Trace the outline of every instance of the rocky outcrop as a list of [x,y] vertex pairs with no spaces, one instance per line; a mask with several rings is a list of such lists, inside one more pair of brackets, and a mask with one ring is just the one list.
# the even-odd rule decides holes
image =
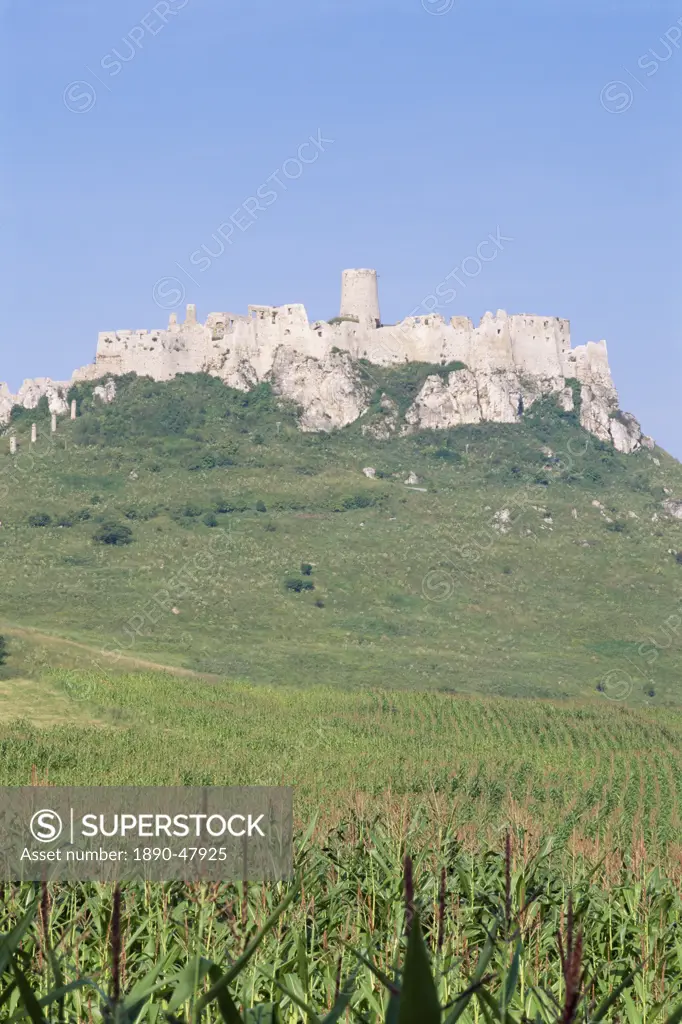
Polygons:
[[387,440],[398,432],[400,427],[400,411],[396,402],[384,393],[381,397],[378,411],[369,415],[369,420],[363,423],[361,429],[363,434],[379,440]]
[[38,378],[25,380],[15,395],[11,394],[6,384],[0,382],[0,426],[6,425],[9,421],[12,409],[16,405],[29,409],[35,409],[43,397],[47,397],[49,411],[57,415],[62,415],[66,413],[68,408],[66,396],[71,386],[70,382],[56,382],[48,378]]
[[98,398],[106,404],[110,404],[116,397],[116,385],[114,380],[108,380],[102,385],[95,387],[93,391],[93,396]]
[[299,424],[303,431],[327,431],[348,425],[358,419],[368,406],[371,394],[363,384],[358,371],[347,353],[331,353],[324,359],[319,360],[299,353],[283,346],[276,353],[271,376],[275,392],[297,404],[301,410]]
[[9,421],[12,409],[15,402],[14,397],[10,392],[7,383],[0,383],[0,427]]
[[675,518],[682,519],[682,499],[670,498],[663,501],[662,504],[665,512]]
[[626,453],[634,452],[644,446],[649,447],[650,439],[644,437],[640,425],[633,415],[619,410],[617,394],[614,389],[595,383],[591,385],[583,385],[581,392],[580,421],[582,426],[601,440],[613,443],[617,450]]
[[[565,412],[574,409],[574,390],[563,377],[534,376],[512,370],[472,370],[465,368],[429,376],[403,418],[396,402],[384,392],[377,411],[370,411],[371,392],[360,375],[357,365],[347,352],[335,351],[320,359],[281,345],[277,350],[268,378],[277,394],[294,402],[300,409],[300,426],[303,431],[326,431],[343,427],[363,417],[362,432],[379,440],[427,429],[443,429],[482,422],[515,423],[543,396],[554,394]],[[586,430],[627,454],[655,443],[643,433],[633,415],[619,411],[617,393],[603,372],[592,373],[592,365],[585,359],[591,382],[580,387],[580,423]],[[68,410],[66,397],[70,384],[46,378],[26,381],[14,396],[5,385],[0,385],[0,425],[8,423],[13,405],[35,408],[42,397],[47,396],[50,411],[63,416]],[[246,359],[232,369],[226,383],[246,391],[260,381],[256,368]],[[110,379],[95,387],[93,394],[106,404],[116,399],[116,382]],[[85,367],[75,373],[79,380],[87,379]]]
[[405,415],[408,433],[427,428],[436,429],[487,421],[507,423],[518,423],[524,412],[543,394],[564,391],[564,378],[533,378],[510,371],[474,373],[466,368],[451,372],[447,377],[436,375],[428,377],[415,401]]
[[[523,415],[541,396],[555,394],[563,411],[572,411],[574,407],[573,389],[560,377],[534,377],[510,371],[474,373],[467,369],[454,371],[445,378],[439,374],[428,377],[416,399],[405,415],[405,433],[427,429],[440,429],[486,421],[506,423],[518,423]],[[630,453],[651,442],[644,436],[634,416],[619,411],[616,390],[606,384],[592,383],[581,387],[580,420],[582,426],[600,439],[613,443],[617,450]]]

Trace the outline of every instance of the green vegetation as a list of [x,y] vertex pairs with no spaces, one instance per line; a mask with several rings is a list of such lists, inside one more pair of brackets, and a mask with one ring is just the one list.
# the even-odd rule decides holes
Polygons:
[[[324,685],[438,689],[549,698],[596,697],[599,681],[621,674],[631,704],[682,705],[679,677],[680,630],[674,628],[681,582],[674,552],[682,550],[681,524],[661,510],[665,492],[682,495],[682,469],[661,450],[624,456],[579,429],[574,413],[562,413],[551,398],[536,404],[518,426],[483,424],[376,441],[362,434],[362,422],[326,436],[299,432],[294,411],[263,385],[244,395],[207,376],[196,375],[161,383],[131,377],[117,380],[118,396],[110,406],[92,398],[93,383],[76,386],[80,414],[77,421],[61,420],[54,440],[42,434],[29,452],[30,421],[16,423],[20,456],[11,458],[7,439],[0,439],[0,484],[3,500],[0,558],[5,586],[0,597],[0,622],[20,622],[94,645],[134,650],[137,656],[219,674],[229,671],[247,682],[279,684],[305,679]],[[410,395],[423,373],[445,367],[383,369],[379,387]],[[292,601],[281,583],[302,563],[315,564],[315,588]],[[133,544],[92,543],[110,524],[132,530]],[[404,487],[413,471],[425,493]],[[365,466],[376,468],[374,480],[362,475]]]
[[5,637],[0,635],[0,666],[4,665],[7,659],[8,655],[8,648],[7,641]]
[[102,523],[93,536],[94,541],[102,544],[115,546],[128,544],[132,542],[133,536],[131,528],[124,524],[109,521]]
[[660,1020],[662,1024],[675,1024],[681,1017],[682,962],[679,936],[682,908],[677,885],[623,866],[614,878],[605,878],[602,866],[575,864],[569,877],[555,869],[551,842],[534,852],[523,832],[508,832],[503,856],[494,847],[475,857],[465,851],[452,829],[442,831],[436,846],[424,846],[422,830],[431,824],[424,813],[414,815],[405,829],[392,831],[357,818],[333,831],[322,848],[300,843],[297,881],[278,885],[127,885],[122,888],[45,886],[32,897],[31,886],[16,887],[4,903],[0,969],[8,1020],[46,1021],[42,1009],[55,1021],[157,1022],[244,1024],[352,1019],[377,1024],[443,1024],[489,1022],[496,1024],[559,1024]]
[[[634,851],[649,864],[676,871],[682,797],[682,713],[664,709],[630,709],[595,692],[590,702],[559,704],[529,700],[459,696],[448,692],[322,687],[303,677],[298,685],[250,685],[239,681],[239,656],[225,656],[222,677],[171,675],[137,663],[132,631],[126,652],[110,654],[23,631],[7,631],[13,652],[2,682],[11,715],[0,706],[0,785],[26,785],[34,773],[53,784],[133,785],[294,785],[300,828],[324,807],[318,828],[325,830],[352,813],[359,801],[367,813],[399,828],[402,817],[424,799],[430,800],[434,834],[453,817],[461,840],[473,850],[495,842],[504,827],[523,826],[534,838],[553,835],[556,856],[596,858],[608,852],[610,865],[620,863],[616,851]],[[41,690],[53,705],[59,696],[58,724],[35,723]],[[296,608],[309,597],[303,593],[281,597]],[[606,681],[610,696],[623,696],[612,681]],[[27,691],[31,679],[31,699],[11,699]],[[313,607],[314,616],[328,613]]]
[[375,365],[365,359],[360,359],[358,366],[361,378],[366,384],[375,388],[370,412],[381,412],[380,400],[384,393],[397,404],[400,414],[403,415],[414,401],[428,376],[436,375],[445,379],[451,372],[466,368],[465,364],[456,361],[448,363],[432,364],[417,362],[388,366]]
[[[63,1024],[333,1020],[515,1024],[585,1021],[666,1024],[682,989],[679,834],[682,793],[682,693],[679,682],[680,523],[661,509],[665,495],[682,495],[682,467],[660,450],[625,457],[581,430],[576,412],[563,413],[551,397],[532,407],[518,426],[487,424],[376,441],[362,433],[363,421],[329,435],[301,434],[294,409],[263,385],[246,395],[202,374],[162,383],[121,377],[112,406],[93,398],[93,383],[74,387],[81,415],[28,449],[31,418],[13,414],[19,457],[0,439],[2,622],[0,690],[0,784],[293,785],[301,884],[124,887],[53,885],[33,898],[29,885],[5,890],[0,941],[0,1002],[2,1019]],[[375,392],[373,414],[384,392],[404,411],[426,376],[458,367],[358,367]],[[404,486],[414,472],[423,491]]]

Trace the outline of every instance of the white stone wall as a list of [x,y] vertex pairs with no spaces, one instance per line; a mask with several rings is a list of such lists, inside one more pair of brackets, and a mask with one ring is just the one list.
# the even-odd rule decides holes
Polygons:
[[[341,315],[357,317],[357,322],[309,323],[305,307],[295,303],[277,307],[249,305],[247,315],[212,312],[203,324],[197,321],[195,305],[188,305],[184,324],[171,313],[167,329],[110,331],[99,333],[95,363],[75,371],[73,381],[133,373],[167,381],[179,373],[207,372],[244,391],[266,379],[303,407],[302,428],[327,429],[351,422],[365,412],[369,399],[352,368],[351,360],[366,359],[381,366],[414,361],[442,365],[458,361],[467,366],[444,381],[438,376],[430,377],[406,419],[407,430],[489,420],[512,423],[539,395],[555,392],[565,395],[565,378],[575,378],[583,384],[582,424],[599,438],[610,439],[623,451],[639,446],[638,428],[613,419],[618,404],[604,340],[571,349],[569,321],[555,317],[487,312],[476,327],[468,317],[454,316],[448,321],[436,313],[407,318],[395,325],[380,327],[376,271],[363,269],[343,271]],[[0,385],[0,424],[7,422],[13,403],[33,409],[42,395],[47,394],[51,411],[61,414],[66,411],[65,393],[69,385],[43,379],[25,382],[17,396],[11,396],[6,385]]]

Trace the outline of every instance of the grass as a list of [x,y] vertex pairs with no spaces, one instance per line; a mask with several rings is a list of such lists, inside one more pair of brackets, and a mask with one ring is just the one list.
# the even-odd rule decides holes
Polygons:
[[[422,689],[563,699],[600,696],[600,684],[640,706],[680,706],[679,666],[680,522],[662,513],[664,492],[682,493],[680,465],[660,450],[623,456],[592,438],[549,402],[538,403],[518,426],[487,424],[378,442],[361,435],[361,423],[327,436],[300,434],[292,411],[262,386],[246,396],[196,374],[163,384],[128,377],[119,381],[119,398],[109,407],[90,399],[92,384],[76,388],[82,414],[76,422],[61,420],[54,444],[46,440],[44,423],[35,450],[29,450],[30,417],[20,416],[15,425],[21,445],[17,461],[0,442],[0,490],[4,489],[0,551],[5,586],[0,596],[0,622],[15,623],[147,659],[268,685],[304,682],[323,686]],[[94,543],[95,532],[111,519],[132,529],[133,542],[124,546]],[[284,586],[304,562],[312,564],[313,591],[295,593]],[[408,473],[416,472],[425,493],[404,487]],[[50,526],[29,526],[29,516],[50,515]],[[365,465],[377,468],[375,480],[361,474]]]

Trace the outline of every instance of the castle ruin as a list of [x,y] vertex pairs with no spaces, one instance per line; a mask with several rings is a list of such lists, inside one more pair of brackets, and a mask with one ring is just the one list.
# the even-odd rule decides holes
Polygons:
[[[246,315],[215,311],[200,323],[193,303],[187,306],[184,323],[173,312],[165,329],[104,331],[99,334],[95,362],[74,372],[72,381],[96,380],[134,373],[163,381],[182,373],[204,372],[220,377],[226,384],[245,391],[264,380],[301,407],[301,429],[326,430],[346,425],[364,415],[371,398],[357,371],[357,360],[385,366],[412,361],[435,365],[464,364],[445,378],[431,375],[401,423],[388,408],[380,426],[366,428],[384,437],[387,429],[401,432],[483,421],[515,422],[539,396],[555,392],[566,409],[572,407],[573,391],[565,382],[572,378],[581,384],[581,421],[584,427],[623,451],[632,451],[648,443],[634,417],[620,413],[604,341],[571,348],[569,321],[557,317],[487,312],[476,327],[467,316],[454,316],[447,320],[438,313],[410,316],[395,325],[382,325],[376,271],[367,268],[342,271],[340,314],[329,321],[309,322],[305,307],[297,302],[281,306],[249,305]],[[11,396],[6,385],[0,385],[0,423],[7,420],[13,403],[33,408],[45,393],[52,412],[66,413],[65,393],[70,384],[43,379],[25,382],[17,396]]]

